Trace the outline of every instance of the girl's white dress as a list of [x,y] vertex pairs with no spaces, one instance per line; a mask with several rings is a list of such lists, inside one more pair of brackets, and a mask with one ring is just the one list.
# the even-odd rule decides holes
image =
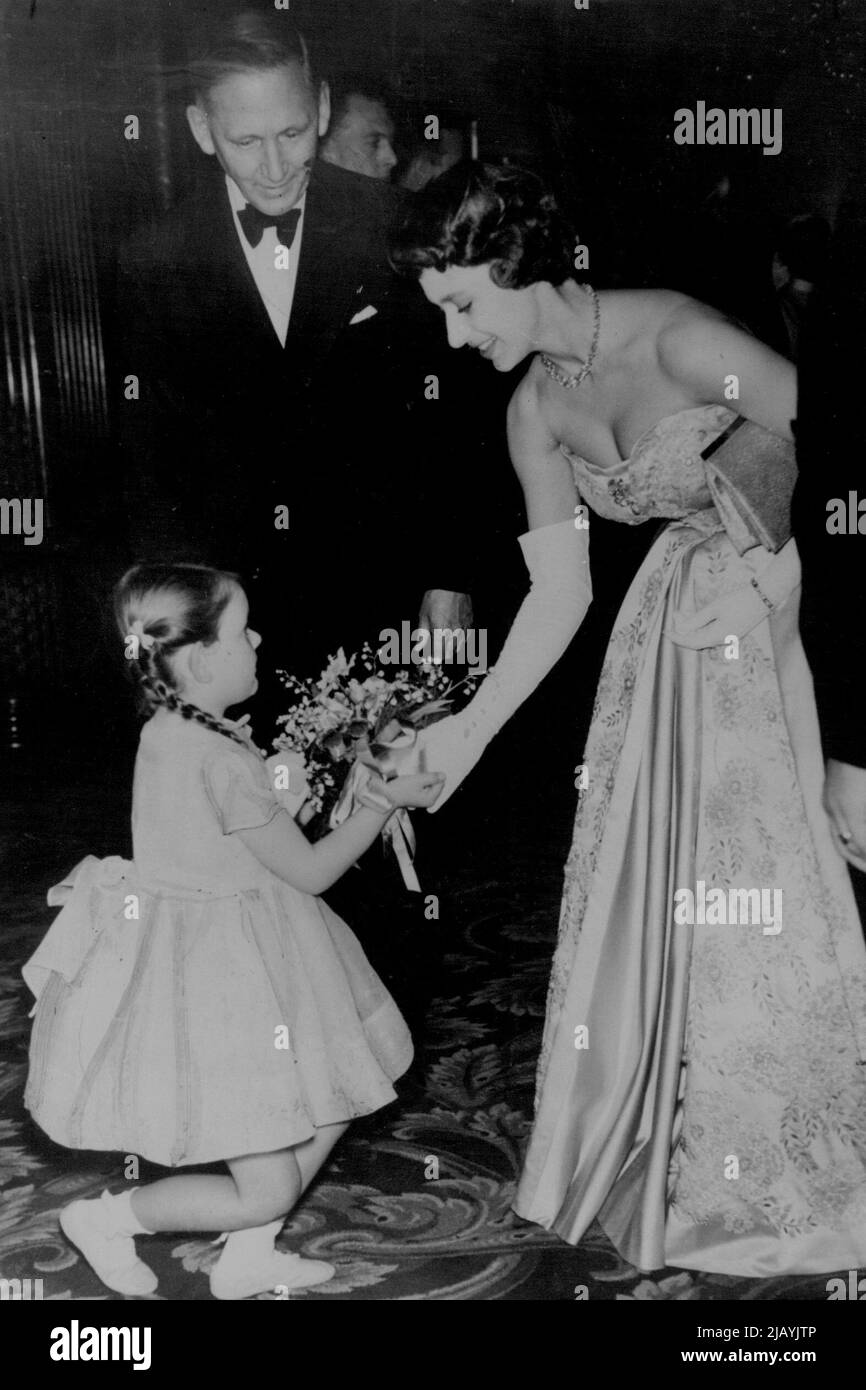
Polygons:
[[25,1104],[51,1138],[68,1147],[123,1151],[169,1166],[201,1163],[297,1145],[323,1126],[371,1113],[396,1098],[392,1083],[412,1064],[412,1044],[405,1022],[350,929],[321,899],[294,889],[267,870],[232,832],[266,824],[284,809],[260,754],[162,709],[142,729],[133,792],[133,860],[86,858],[48,898],[65,906],[22,973],[36,996]]

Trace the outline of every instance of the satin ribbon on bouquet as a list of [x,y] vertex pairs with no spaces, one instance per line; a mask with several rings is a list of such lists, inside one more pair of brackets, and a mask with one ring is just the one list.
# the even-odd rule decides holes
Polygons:
[[[351,746],[355,754],[355,761],[337,803],[330,814],[329,824],[332,829],[344,822],[359,806],[365,804],[384,811],[393,804],[369,789],[370,780],[374,774],[387,781],[401,773],[414,769],[405,765],[413,754],[417,755],[418,730],[394,718],[371,742],[366,734],[354,740]],[[409,812],[405,807],[396,808],[382,831],[383,840],[390,844],[397,859],[405,885],[410,891],[421,892],[421,887],[413,863],[416,839]]]

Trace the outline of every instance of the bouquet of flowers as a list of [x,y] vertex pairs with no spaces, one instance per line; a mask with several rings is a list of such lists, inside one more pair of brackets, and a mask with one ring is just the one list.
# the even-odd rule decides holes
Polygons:
[[[303,761],[308,806],[314,811],[306,832],[316,840],[350,816],[373,773],[386,781],[400,772],[417,771],[419,731],[454,711],[456,703],[465,703],[484,671],[476,671],[453,683],[440,662],[426,661],[398,670],[387,679],[370,644],[365,643],[360,653],[347,658],[341,647],[318,678],[301,679],[279,670],[280,681],[295,698],[290,711],[276,719],[280,730],[272,745],[277,752]],[[415,840],[407,810],[400,808],[388,822],[382,835],[393,847],[408,887],[421,891],[411,863]]]

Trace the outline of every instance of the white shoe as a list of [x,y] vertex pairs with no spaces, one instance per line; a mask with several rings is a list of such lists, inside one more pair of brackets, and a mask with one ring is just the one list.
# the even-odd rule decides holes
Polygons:
[[280,1288],[287,1289],[309,1287],[329,1281],[336,1273],[336,1268],[328,1262],[304,1259],[296,1254],[285,1254],[274,1251],[252,1267],[238,1270],[221,1269],[222,1260],[218,1261],[210,1276],[211,1293],[215,1298],[223,1300],[242,1299]]
[[118,1231],[113,1215],[111,1195],[106,1191],[99,1199],[75,1201],[60,1212],[59,1223],[65,1235],[81,1252],[103,1283],[113,1290],[122,1294],[143,1296],[155,1292],[158,1285],[157,1275],[137,1256],[133,1236]]

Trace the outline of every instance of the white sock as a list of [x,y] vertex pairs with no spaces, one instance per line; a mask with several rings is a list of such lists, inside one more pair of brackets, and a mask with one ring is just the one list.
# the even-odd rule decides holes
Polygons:
[[258,1265],[274,1252],[274,1243],[285,1222],[285,1216],[263,1226],[238,1230],[229,1233],[218,1261],[221,1272],[239,1272]]
[[103,1201],[111,1213],[111,1218],[116,1227],[118,1233],[131,1236],[139,1234],[155,1234],[143,1225],[136,1216],[131,1203],[132,1196],[137,1188],[128,1188],[117,1194],[111,1194],[106,1191],[103,1195]]

